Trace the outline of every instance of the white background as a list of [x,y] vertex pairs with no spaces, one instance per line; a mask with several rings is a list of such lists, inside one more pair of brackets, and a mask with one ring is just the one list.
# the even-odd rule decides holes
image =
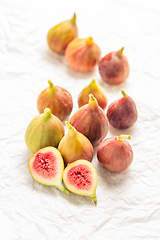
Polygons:
[[[159,1],[134,1],[120,0],[78,1],[70,0],[66,1],[44,0],[40,1],[36,0],[21,1],[15,0],[0,0],[0,7],[0,149],[0,240],[26,240],[81,239],[85,240],[106,239],[116,240],[127,239],[160,239],[160,127],[160,21],[160,14]],[[122,173],[116,174],[110,173],[101,167],[96,158],[96,151],[92,162],[96,168],[98,176],[97,199],[99,204],[95,207],[91,199],[73,194],[67,195],[52,187],[43,186],[32,179],[28,169],[28,160],[32,154],[26,147],[24,139],[25,132],[29,122],[38,114],[36,103],[39,93],[48,86],[48,78],[55,84],[67,89],[72,95],[74,102],[74,106],[71,116],[78,109],[77,100],[78,95],[84,86],[88,85],[93,78],[102,86],[108,98],[108,104],[121,97],[122,89],[135,100],[138,111],[138,122],[131,128],[122,132],[131,135],[130,143],[134,152],[134,159],[129,169]],[[130,74],[126,82],[119,86],[110,86],[102,82],[97,67],[93,73],[82,74],[71,70],[66,63],[64,56],[60,56],[51,52],[47,45],[46,38],[48,30],[60,22],[72,18],[74,11],[77,16],[77,23],[80,38],[86,38],[92,36],[94,41],[100,48],[103,56],[112,51],[118,50],[124,45],[124,53],[128,59],[130,66]],[[121,131],[110,127],[107,137],[119,135]]]

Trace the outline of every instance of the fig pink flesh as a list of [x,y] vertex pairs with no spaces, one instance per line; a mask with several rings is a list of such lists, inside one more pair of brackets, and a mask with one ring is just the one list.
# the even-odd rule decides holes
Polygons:
[[32,164],[32,168],[35,173],[41,177],[45,178],[46,179],[50,179],[56,176],[57,172],[57,162],[56,157],[52,152],[48,152],[46,153],[37,153],[37,156],[36,154],[35,159]]
[[83,164],[79,164],[78,166],[75,166],[70,169],[67,174],[67,177],[69,184],[74,185],[77,189],[84,190],[88,191],[92,186],[92,173],[89,167],[85,165],[84,167]]

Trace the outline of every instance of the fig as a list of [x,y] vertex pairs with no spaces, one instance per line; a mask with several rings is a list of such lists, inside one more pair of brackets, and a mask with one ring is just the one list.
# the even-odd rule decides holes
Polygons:
[[54,186],[61,190],[62,191],[68,194],[71,193],[63,186],[62,181],[62,176],[64,168],[64,164],[63,159],[60,153],[56,148],[52,147],[46,147],[39,150],[31,156],[31,157],[28,162],[28,165],[31,176],[38,182],[42,184],[50,186]]
[[102,88],[97,84],[95,79],[92,79],[91,83],[90,81],[90,84],[83,88],[78,97],[78,106],[81,107],[89,102],[89,94],[93,94],[95,98],[96,98],[99,105],[103,110],[105,110],[107,106],[107,101],[108,101],[106,96]]
[[97,173],[95,168],[93,164],[88,161],[83,159],[80,159],[70,164],[64,169],[63,174],[63,181],[66,187],[69,191],[79,195],[90,197],[93,201],[96,206],[97,204],[96,190],[97,186]]
[[131,139],[130,135],[121,135],[117,137],[111,137],[104,140],[100,143],[97,149],[97,158],[101,165],[106,169],[111,172],[121,172],[127,169],[131,164],[133,160],[133,151],[131,146],[127,140],[124,139]]
[[89,94],[89,103],[79,108],[70,119],[70,123],[76,130],[84,135],[89,139],[93,146],[95,146],[97,145],[104,139],[108,132],[108,120],[104,111],[101,107],[100,108],[96,99],[93,95],[94,94]]
[[123,47],[118,51],[110,52],[110,53],[106,55],[100,60],[98,65],[99,69],[99,72],[102,79],[105,83],[112,85],[118,85],[124,82],[125,82],[129,75],[130,70],[128,61],[126,57],[123,53],[124,47]]
[[58,24],[49,30],[47,36],[47,42],[50,49],[55,52],[59,54],[64,54],[66,48],[69,42],[73,40],[76,37],[78,37],[78,29],[76,23],[76,15],[74,12],[74,16],[69,20],[64,21]]
[[122,92],[123,97],[115,101],[108,106],[107,113],[107,117],[110,124],[114,127],[118,129],[126,129],[134,125],[135,122],[137,121],[138,115],[136,104],[132,98],[130,97],[122,90],[121,92]]
[[50,146],[55,147],[57,148],[60,141],[64,135],[65,134],[64,127],[61,121],[57,117],[52,114],[51,115],[51,110],[48,108],[46,108],[43,114],[40,114],[33,119],[32,120],[29,124],[26,131],[25,136],[25,141],[27,146],[29,150],[33,153],[37,152],[39,149]]
[[65,57],[68,64],[71,68],[77,71],[82,72],[89,72],[93,70],[99,61],[101,56],[101,52],[99,48],[94,42],[92,37],[88,37],[87,39],[83,39],[77,38],[73,39],[68,45],[65,51]]
[[49,87],[45,88],[39,95],[37,99],[37,107],[38,111],[40,114],[43,113],[45,108],[49,108],[51,109],[51,113],[57,117],[62,121],[68,117],[71,114],[73,106],[73,102],[71,94],[65,89],[59,86],[54,86],[52,82],[49,80],[48,79]]
[[75,129],[74,127],[70,125],[68,121],[66,121],[66,124],[68,128],[68,132],[61,140],[58,146],[58,149],[60,152],[66,165],[69,163],[71,163],[79,159],[83,159],[87,160],[91,162],[93,158],[93,148],[91,143],[88,139],[87,137],[86,137]]

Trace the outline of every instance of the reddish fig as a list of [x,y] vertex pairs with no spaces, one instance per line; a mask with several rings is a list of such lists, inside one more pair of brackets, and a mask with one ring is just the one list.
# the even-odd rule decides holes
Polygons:
[[133,153],[131,145],[130,145],[126,139],[130,139],[130,135],[121,135],[118,137],[111,137],[106,139],[102,141],[98,147],[97,152],[97,156],[98,160],[102,165],[104,168],[112,172],[121,172],[125,170],[129,167],[133,160]]
[[89,94],[89,103],[83,106],[77,110],[70,120],[70,124],[75,127],[76,130],[84,135],[89,139],[93,146],[97,145],[104,139],[108,132],[108,120],[105,114],[103,109],[100,107],[99,106],[96,99],[93,95],[94,94]]
[[91,162],[93,157],[93,149],[92,145],[88,139],[88,138],[79,132],[72,126],[66,120],[66,124],[68,128],[68,132],[61,140],[58,146],[58,149],[60,152],[66,165],[69,163],[71,163],[79,159],[83,159],[87,160]]
[[89,94],[93,94],[95,98],[96,98],[99,105],[103,110],[105,110],[107,105],[107,101],[108,101],[106,96],[102,88],[97,84],[95,79],[93,79],[90,83],[90,84],[83,88],[78,97],[78,103],[79,107],[80,107],[88,103],[89,101]]
[[69,43],[65,51],[65,54],[66,60],[69,66],[75,70],[81,72],[88,72],[93,70],[98,62],[99,62],[101,54],[99,47],[95,44],[92,37],[90,37],[86,39],[82,39],[76,38]]
[[43,113],[45,108],[50,108],[53,115],[54,115],[60,119],[62,121],[68,117],[71,113],[73,106],[73,102],[71,94],[65,89],[59,86],[54,86],[52,82],[49,80],[48,79],[49,86],[40,93],[37,100],[37,106],[39,113]]
[[68,190],[76,194],[89,197],[93,200],[94,204],[97,205],[96,191],[97,185],[97,181],[98,181],[97,177],[97,173],[95,168],[92,163],[91,163],[88,161],[81,159],[80,159],[68,165],[64,170],[63,175],[63,179],[64,183]]
[[101,76],[102,80],[108,84],[113,85],[118,85],[124,82],[125,82],[129,75],[130,70],[128,61],[126,57],[123,53],[124,47],[123,47],[118,51],[112,52],[104,56],[99,62],[99,72]]
[[60,153],[56,148],[52,147],[47,147],[41,149],[32,155],[30,159],[29,160],[28,165],[30,173],[35,180],[40,183],[46,185],[50,186],[54,186],[61,190],[62,191],[68,194],[71,193],[63,186],[62,181],[62,176],[64,168],[64,165],[62,157]]
[[114,127],[118,129],[126,129],[132,126],[137,121],[138,115],[137,109],[134,100],[125,93],[123,89],[121,92],[122,92],[123,97],[115,101],[108,106],[107,115],[108,120],[110,124]]
[[76,23],[76,15],[74,12],[74,16],[69,20],[64,21],[62,22],[50,29],[47,35],[47,40],[49,48],[53,51],[59,54],[64,54],[66,48],[69,42],[73,40],[74,38],[78,37],[78,29]]
[[51,115],[51,110],[48,108],[46,108],[43,114],[40,114],[33,119],[28,126],[25,135],[25,141],[27,146],[30,151],[34,153],[40,149],[48,146],[57,147],[60,141],[64,135],[65,131],[62,123],[57,117],[52,114]]

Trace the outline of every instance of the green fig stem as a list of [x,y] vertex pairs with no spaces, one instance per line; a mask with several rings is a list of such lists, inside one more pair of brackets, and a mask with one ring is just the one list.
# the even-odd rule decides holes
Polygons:
[[76,20],[76,16],[75,12],[73,16],[70,20],[70,22],[73,24],[75,24]]
[[119,57],[122,57],[123,56],[123,52],[124,48],[123,46],[118,52]]
[[93,38],[92,37],[88,37],[86,40],[86,44],[90,45],[91,47],[93,44]]
[[60,186],[56,186],[57,188],[63,192],[67,193],[65,194],[70,194],[70,191],[67,189],[62,185]]
[[127,95],[123,89],[121,92],[123,96],[124,97],[128,96]]
[[123,140],[124,139],[131,139],[130,135],[125,135],[121,134],[123,135],[118,136],[118,139],[121,143]]
[[74,127],[67,121],[65,121],[65,123],[68,129],[70,130],[74,130]]
[[53,88],[54,85],[53,84],[51,81],[52,80],[48,80],[49,87]]
[[93,94],[89,94],[89,106],[95,106],[93,107],[98,106],[98,104],[97,100],[94,96]]
[[51,111],[50,108],[45,108],[43,116],[43,119],[46,121],[50,118],[52,114],[51,115]]
[[95,195],[92,199],[95,205],[97,205],[97,199]]

